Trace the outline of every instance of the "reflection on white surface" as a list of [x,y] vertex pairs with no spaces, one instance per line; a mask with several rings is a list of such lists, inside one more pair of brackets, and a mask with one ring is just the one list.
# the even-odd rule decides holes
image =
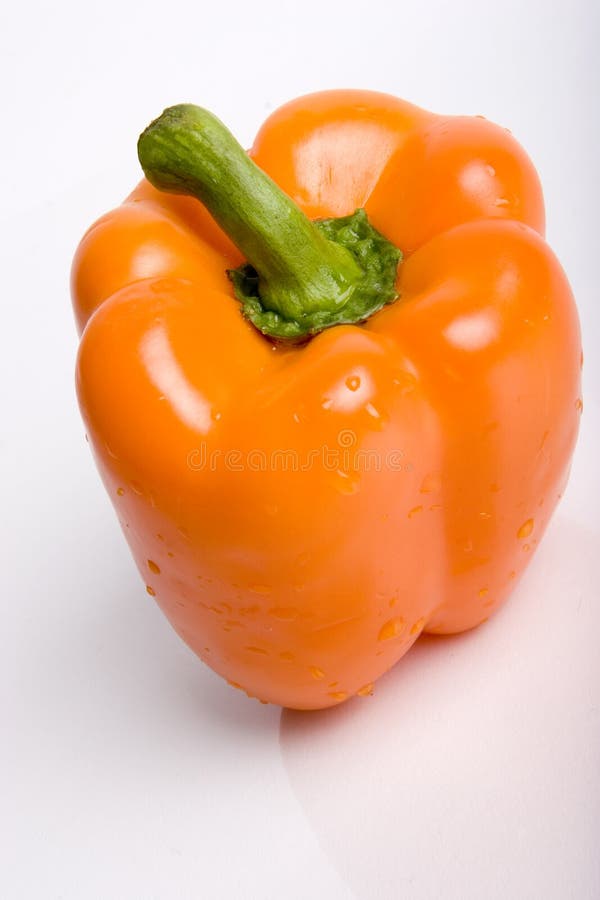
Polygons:
[[188,381],[182,369],[179,361],[174,354],[166,331],[163,325],[157,325],[144,337],[139,351],[150,379],[159,392],[164,395],[179,417],[189,427],[205,434],[211,426],[211,412],[209,403]]
[[283,711],[279,741],[292,786],[318,840],[348,886],[361,898],[437,900],[441,898],[582,898],[595,896],[590,878],[597,850],[598,798],[589,781],[599,742],[590,747],[590,722],[585,711],[594,716],[598,738],[597,665],[592,662],[594,637],[589,632],[592,598],[585,586],[593,574],[596,537],[564,518],[554,524],[532,567],[507,607],[483,627],[454,638],[424,637],[376,687],[375,695],[317,714]]

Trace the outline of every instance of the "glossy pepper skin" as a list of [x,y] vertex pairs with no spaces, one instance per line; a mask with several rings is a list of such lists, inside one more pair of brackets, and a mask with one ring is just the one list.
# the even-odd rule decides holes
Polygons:
[[422,631],[448,635],[479,625],[504,602],[532,557],[567,480],[580,414],[580,336],[575,305],[565,274],[544,239],[544,207],[539,181],[530,160],[507,131],[481,118],[435,116],[391,96],[361,91],[332,91],[299,98],[276,111],[261,129],[250,153],[254,161],[313,219],[366,210],[372,224],[404,253],[396,284],[400,297],[362,324],[331,327],[300,346],[269,341],[242,317],[225,271],[244,259],[196,199],[159,192],[144,180],[123,204],[91,226],[77,252],[71,277],[75,310],[82,336],[76,373],[80,403],[96,461],[147,589],[186,643],[219,674],[261,700],[301,709],[323,708],[372,691],[373,682],[403,656]]

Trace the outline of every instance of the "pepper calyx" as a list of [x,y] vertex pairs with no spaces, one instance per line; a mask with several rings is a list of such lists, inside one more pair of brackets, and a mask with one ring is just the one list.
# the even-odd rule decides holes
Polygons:
[[290,319],[277,310],[268,308],[261,297],[260,276],[249,262],[227,272],[233,285],[235,296],[241,302],[243,315],[264,334],[277,340],[300,341],[334,325],[361,323],[384,306],[395,301],[399,296],[395,286],[398,267],[402,260],[402,252],[370,224],[365,209],[359,208],[350,216],[319,219],[312,222],[328,241],[338,244],[348,250],[358,264],[361,273],[355,284],[351,285],[342,301],[311,310]]

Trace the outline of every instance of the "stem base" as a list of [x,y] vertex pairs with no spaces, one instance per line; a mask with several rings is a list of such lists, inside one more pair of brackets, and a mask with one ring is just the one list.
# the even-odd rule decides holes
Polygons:
[[255,268],[249,263],[227,272],[233,284],[235,295],[242,305],[243,315],[266,336],[282,341],[302,341],[326,328],[341,324],[356,324],[365,320],[384,306],[399,298],[395,286],[398,266],[402,259],[402,252],[371,225],[364,209],[358,209],[350,216],[317,220],[313,224],[327,240],[342,247],[349,252],[358,266],[361,275],[352,285],[341,302],[326,304],[320,308],[311,309],[288,320],[280,311],[286,307],[279,297],[270,298],[268,294],[269,285],[264,284]]

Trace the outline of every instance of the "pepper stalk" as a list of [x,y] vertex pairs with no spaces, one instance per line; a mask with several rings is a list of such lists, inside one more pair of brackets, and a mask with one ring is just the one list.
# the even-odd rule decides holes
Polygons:
[[249,262],[228,273],[245,316],[264,334],[276,340],[299,341],[334,325],[359,323],[398,297],[394,284],[402,252],[370,225],[365,211],[359,208],[350,216],[313,221],[254,163],[226,127],[213,114],[194,105],[179,105],[168,108],[139,136],[138,156],[147,179],[159,190],[192,196],[201,201]]

